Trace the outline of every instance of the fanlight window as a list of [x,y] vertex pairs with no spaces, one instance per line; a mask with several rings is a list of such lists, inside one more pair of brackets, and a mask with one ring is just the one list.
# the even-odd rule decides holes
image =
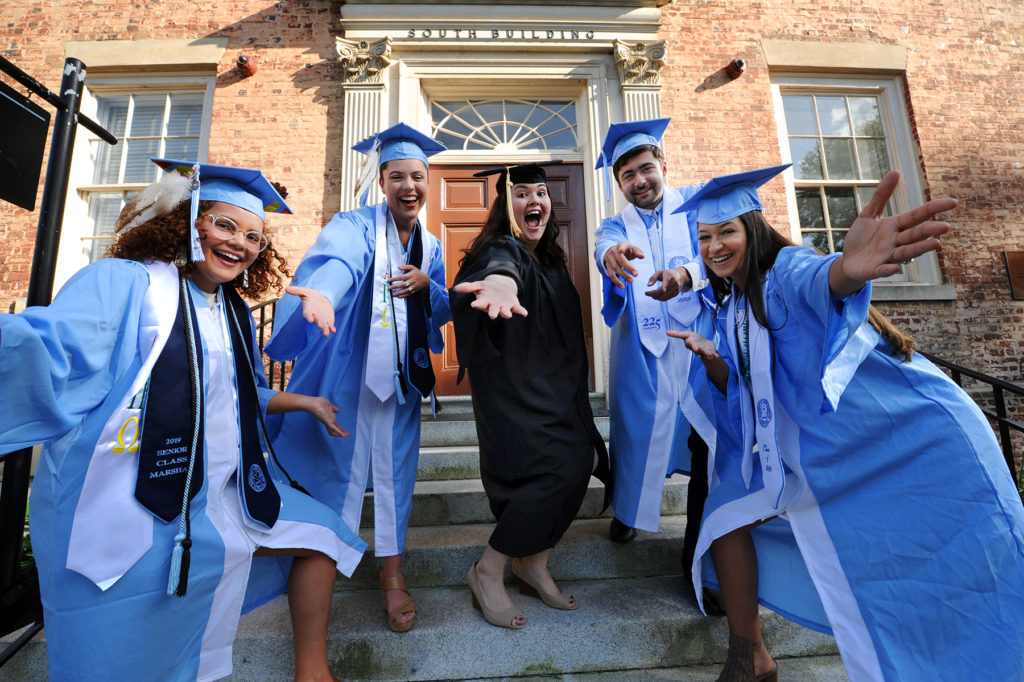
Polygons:
[[433,137],[451,150],[490,150],[506,152],[524,150],[574,149],[578,147],[578,135],[575,100],[486,99],[482,100],[436,101],[431,103]]

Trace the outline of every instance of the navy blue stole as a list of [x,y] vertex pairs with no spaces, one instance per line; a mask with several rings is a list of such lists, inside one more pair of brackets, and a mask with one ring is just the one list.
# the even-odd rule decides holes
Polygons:
[[274,526],[280,512],[281,498],[269,474],[262,447],[258,420],[261,416],[261,408],[257,391],[254,369],[257,358],[254,347],[249,309],[234,289],[221,286],[226,302],[232,308],[229,312],[232,348],[234,358],[240,422],[241,452],[241,464],[237,475],[242,479],[243,500],[249,517],[268,527]]
[[[430,298],[430,283],[425,289],[411,296],[406,298],[407,316],[407,361],[406,366],[409,383],[424,397],[428,396],[435,385],[435,377],[432,367],[428,343],[428,319],[431,313]],[[413,230],[409,243],[409,264],[423,270],[423,251],[422,238],[418,231],[424,228],[417,223]]]
[[201,351],[189,362],[188,343],[183,314],[190,315],[192,329],[199,329],[195,313],[186,296],[181,296],[177,314],[167,341],[153,368],[146,391],[135,495],[138,502],[155,516],[170,524],[182,511],[183,495],[194,443],[199,451],[194,458],[194,467],[188,499],[193,499],[203,485],[204,477],[203,467],[204,419],[203,390],[198,391],[199,401],[197,406],[193,389],[193,368],[201,385],[203,373],[203,359]]

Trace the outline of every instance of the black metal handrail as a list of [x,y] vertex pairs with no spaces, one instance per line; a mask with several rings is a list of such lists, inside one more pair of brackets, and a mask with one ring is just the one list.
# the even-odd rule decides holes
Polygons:
[[1020,471],[1017,465],[1017,459],[1013,448],[1011,430],[1024,435],[1024,424],[1013,420],[1008,413],[1005,396],[1008,393],[1024,398],[1024,387],[968,369],[924,352],[917,351],[936,365],[948,371],[952,380],[964,389],[963,378],[967,377],[990,388],[994,410],[988,408],[976,399],[974,401],[985,415],[995,424],[995,431],[999,439],[1004,458],[1015,483],[1021,489]]
[[[277,303],[281,299],[276,299],[253,305],[251,309],[255,321],[258,347],[262,352],[272,332]],[[294,364],[294,360],[285,362],[273,361],[264,355],[264,361],[267,379],[269,386],[280,391],[284,390]]]

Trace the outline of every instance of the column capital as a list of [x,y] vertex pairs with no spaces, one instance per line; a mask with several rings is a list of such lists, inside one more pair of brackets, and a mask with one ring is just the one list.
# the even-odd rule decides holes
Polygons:
[[351,41],[336,36],[336,50],[343,68],[342,82],[346,84],[361,84],[382,83],[384,73],[391,62],[391,54],[392,48],[391,39],[387,37],[371,42],[365,40]]
[[613,44],[613,52],[619,72],[620,81],[623,87],[632,86],[660,86],[660,72],[665,63],[665,58],[667,54],[666,41],[662,40],[653,42],[626,42],[616,39]]

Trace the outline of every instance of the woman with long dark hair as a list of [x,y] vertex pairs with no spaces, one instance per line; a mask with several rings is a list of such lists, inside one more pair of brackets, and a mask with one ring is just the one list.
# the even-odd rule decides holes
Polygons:
[[50,677],[59,680],[114,679],[213,680],[232,673],[232,645],[240,615],[288,589],[294,633],[296,680],[331,680],[326,653],[327,627],[336,569],[350,576],[366,546],[331,510],[277,479],[278,472],[266,459],[265,414],[304,410],[333,436],[348,436],[337,424],[337,408],[325,399],[271,390],[267,386],[251,313],[239,294],[255,297],[275,288],[286,273],[266,231],[266,212],[289,212],[283,193],[256,170],[168,160],[154,160],[170,173],[132,198],[121,213],[109,256],[81,270],[64,286],[51,305],[0,318],[0,452],[44,441],[43,455],[31,490],[31,532],[43,603]]
[[694,582],[720,586],[730,627],[729,656],[720,681],[775,680],[778,669],[761,640],[757,600],[802,625],[833,634],[852,680],[973,680],[982,669],[987,679],[1020,679],[1024,656],[1024,509],[986,418],[968,396],[927,360],[913,353],[913,342],[870,310],[871,280],[897,273],[901,264],[936,248],[949,225],[932,217],[956,206],[954,199],[939,199],[893,217],[880,217],[899,179],[895,171],[886,175],[846,236],[843,254],[823,256],[808,248],[794,247],[764,220],[756,188],[786,168],[782,166],[713,179],[681,209],[698,211],[698,242],[720,306],[715,344],[690,332],[679,335],[701,357],[724,398],[718,434],[737,438],[713,463],[710,492],[697,551],[699,558],[710,550],[712,562],[695,562]]
[[508,558],[512,558],[512,573],[521,593],[536,596],[552,608],[575,610],[577,601],[557,587],[547,567],[549,555],[580,509],[592,471],[608,483],[607,453],[594,423],[588,395],[588,367],[579,298],[567,270],[542,166],[527,164],[500,171],[497,196],[481,232],[467,250],[450,294],[460,369],[468,372],[480,449],[481,478],[497,523],[481,559],[469,570],[468,581],[474,604],[492,625],[520,629],[526,622],[519,607],[510,600],[503,583]]

